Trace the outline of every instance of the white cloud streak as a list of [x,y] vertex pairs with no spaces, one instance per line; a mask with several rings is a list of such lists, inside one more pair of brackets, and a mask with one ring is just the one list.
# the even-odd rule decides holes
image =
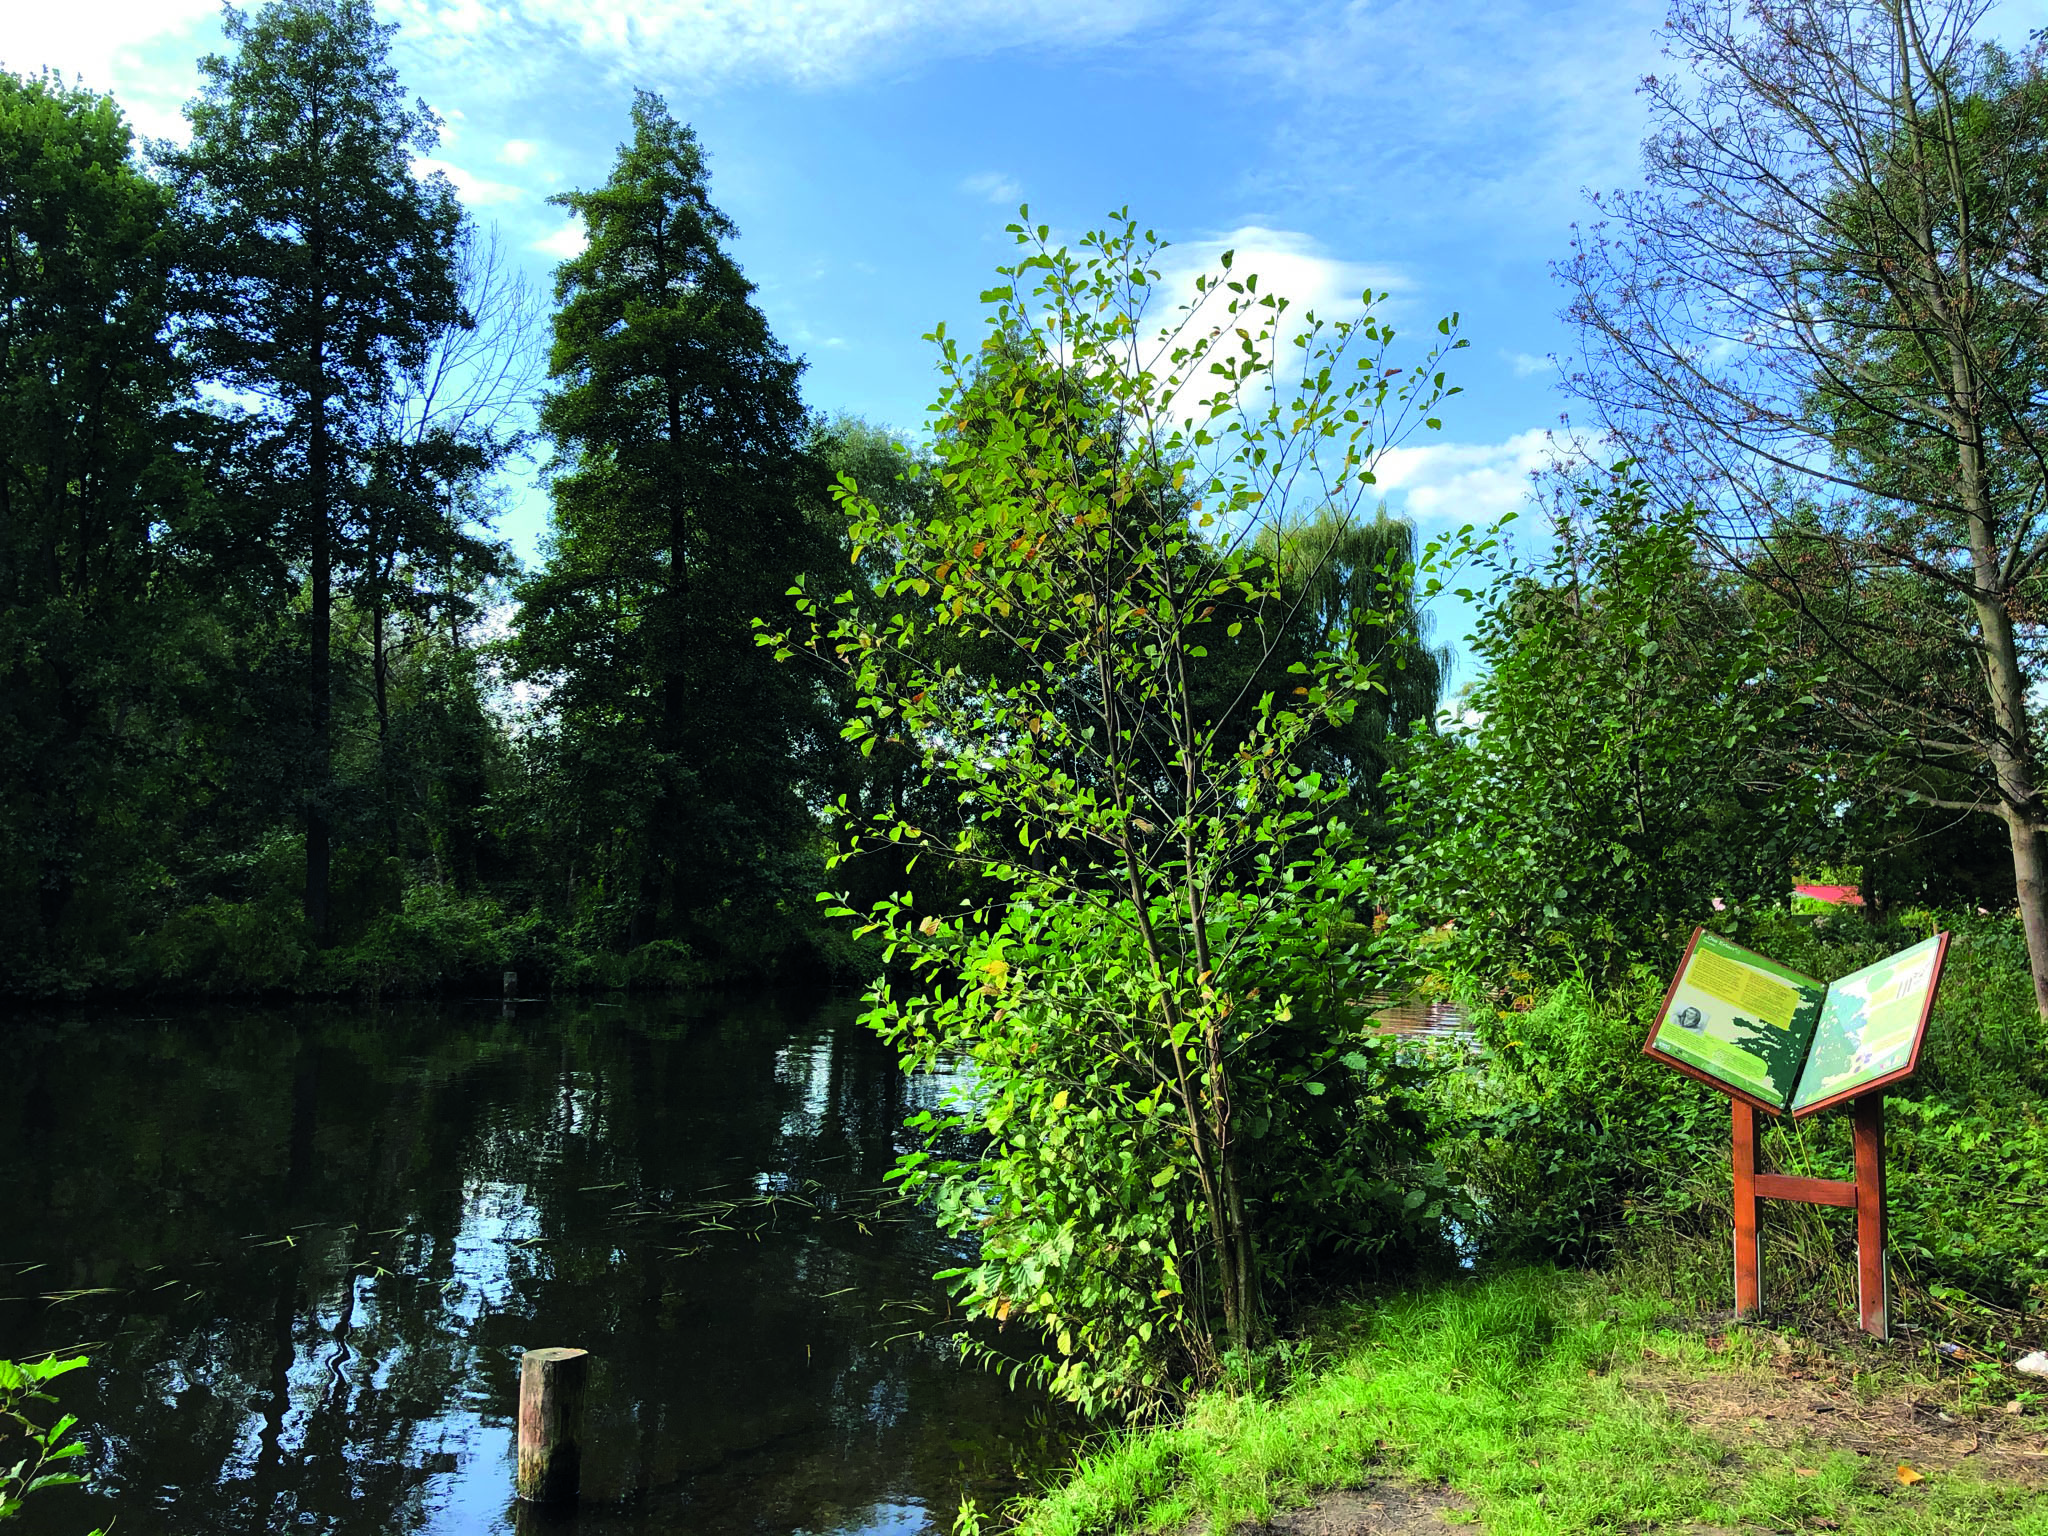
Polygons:
[[1020,183],[1010,176],[991,171],[968,176],[960,184],[960,191],[993,204],[1014,209],[1023,199],[1023,189]]
[[553,232],[531,242],[528,248],[559,261],[567,260],[581,254],[587,245],[587,234],[582,221],[576,220],[564,225]]
[[474,209],[518,201],[528,195],[520,187],[483,178],[448,160],[436,158],[421,158],[414,161],[415,172],[424,175],[438,172],[446,176],[465,206]]
[[1198,274],[1219,272],[1223,253],[1232,252],[1232,278],[1256,274],[1261,292],[1276,293],[1290,301],[1290,318],[1299,321],[1309,309],[1325,321],[1358,315],[1365,292],[1399,294],[1412,288],[1406,273],[1395,267],[1331,255],[1315,237],[1301,232],[1248,224],[1222,235],[1175,244],[1166,251],[1161,267],[1165,292],[1179,301],[1192,295],[1192,285]]
[[615,75],[654,76],[699,87],[771,79],[807,86],[829,86],[938,58],[988,55],[1019,47],[1084,48],[1134,37],[1170,9],[1169,0],[1122,0],[1111,6],[1092,0],[387,0],[382,9],[404,26],[411,46],[467,55],[491,52],[500,71],[527,79],[540,78],[555,47],[609,61]]
[[1421,528],[1490,523],[1507,514],[1522,511],[1531,496],[1531,477],[1550,466],[1560,449],[1551,431],[1535,427],[1496,443],[1425,442],[1388,449],[1376,466],[1377,484]]
[[88,85],[104,90],[112,84],[119,64],[137,43],[160,35],[187,31],[219,14],[216,0],[77,0],[73,3],[47,3],[43,0],[12,0],[0,9],[0,65],[18,73],[34,73],[46,67],[83,78]]

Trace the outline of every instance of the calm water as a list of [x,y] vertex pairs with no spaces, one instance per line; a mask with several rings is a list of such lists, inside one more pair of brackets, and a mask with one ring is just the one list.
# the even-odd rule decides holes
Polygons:
[[1471,1034],[1464,1011],[1456,1003],[1396,996],[1388,993],[1368,993],[1360,998],[1359,1005],[1368,1010],[1373,1023],[1381,1033],[1452,1040],[1470,1040]]
[[953,1257],[925,1219],[878,1192],[919,1095],[843,1003],[720,1000],[386,1009],[237,1010],[159,1018],[0,1019],[0,1355],[87,1350],[93,1367],[63,1380],[63,1405],[94,1427],[93,1485],[31,1500],[21,1536],[73,1536],[116,1520],[118,1536],[236,1532],[485,1533],[515,1529],[510,1490],[517,1361],[522,1348],[574,1344],[594,1351],[582,1509],[568,1528],[587,1533],[903,1533],[947,1527],[963,1491],[990,1504],[1068,1454],[1072,1424],[919,1335],[946,1307],[929,1275]]

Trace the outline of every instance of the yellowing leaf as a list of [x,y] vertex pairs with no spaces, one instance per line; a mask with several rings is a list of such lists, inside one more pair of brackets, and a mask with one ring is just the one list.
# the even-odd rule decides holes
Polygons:
[[1062,1111],[1067,1107],[1069,1096],[1067,1091],[1063,1090],[1056,1094],[1052,1102],[1052,1109],[1056,1112]]
[[1923,1475],[1906,1464],[1900,1463],[1897,1469],[1896,1477],[1899,1483],[1907,1487],[1925,1480]]

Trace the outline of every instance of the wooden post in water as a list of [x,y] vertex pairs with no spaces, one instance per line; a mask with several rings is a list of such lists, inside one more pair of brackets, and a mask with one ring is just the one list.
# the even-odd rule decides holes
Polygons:
[[503,997],[507,1002],[515,1000],[517,989],[518,975],[517,971],[507,970],[502,973],[502,981]]
[[566,1503],[577,1499],[580,1479],[580,1444],[589,1352],[574,1348],[545,1348],[526,1351],[521,1362],[518,1416],[516,1490],[519,1499],[538,1504]]

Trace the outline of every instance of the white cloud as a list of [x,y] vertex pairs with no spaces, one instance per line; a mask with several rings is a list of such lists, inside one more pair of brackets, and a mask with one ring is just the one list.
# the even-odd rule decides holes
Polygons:
[[1010,176],[991,171],[969,176],[960,183],[960,190],[994,204],[1014,208],[1022,201],[1023,189],[1020,183]]
[[586,229],[581,220],[574,220],[550,234],[530,242],[528,248],[559,260],[567,260],[581,254],[587,245]]
[[1169,0],[979,0],[388,0],[380,9],[402,24],[409,44],[452,55],[494,50],[498,69],[531,80],[545,73],[551,44],[607,60],[616,74],[666,78],[701,86],[731,80],[781,79],[803,85],[831,85],[902,65],[946,57],[985,56],[1020,46],[1084,47],[1130,38],[1173,9]]
[[1332,256],[1313,236],[1300,232],[1249,224],[1221,236],[1174,245],[1165,253],[1161,267],[1165,294],[1177,305],[1192,296],[1194,279],[1202,273],[1218,273],[1224,252],[1232,252],[1231,276],[1238,280],[1255,273],[1261,292],[1275,292],[1290,301],[1290,317],[1298,321],[1308,309],[1325,321],[1356,316],[1365,292],[1398,294],[1412,287],[1405,273],[1395,267]]
[[219,45],[217,0],[26,0],[0,0],[0,68],[30,75],[46,68],[97,91],[114,91],[130,123],[139,136],[183,141],[187,132],[181,109],[198,87],[195,58]]
[[1522,509],[1531,492],[1531,476],[1549,467],[1561,447],[1550,430],[1535,427],[1496,443],[1423,442],[1388,449],[1376,466],[1378,489],[1400,499],[1400,509],[1422,526],[1484,524]]
[[1516,376],[1523,378],[1555,372],[1556,364],[1552,358],[1523,352],[1503,352],[1502,356],[1507,360]]
[[[46,67],[83,78],[86,84],[103,91],[114,84],[118,63],[138,44],[164,34],[185,31],[219,14],[217,0],[69,0],[62,4],[39,0],[17,0],[0,7],[0,65],[16,72],[34,73]],[[187,91],[193,83],[189,57],[184,71]]]
[[538,151],[539,145],[533,141],[520,139],[509,139],[501,146],[498,157],[502,162],[516,166],[523,166],[529,163]]
[[419,158],[414,161],[414,170],[422,175],[438,172],[446,176],[465,205],[472,209],[516,201],[528,195],[517,186],[482,178],[449,161],[435,158]]
[[[1314,237],[1300,232],[1249,224],[1226,234],[1169,246],[1158,262],[1160,281],[1153,286],[1147,319],[1151,330],[1185,327],[1189,320],[1176,312],[1197,301],[1197,277],[1222,275],[1222,255],[1231,253],[1230,280],[1243,281],[1256,276],[1258,295],[1274,294],[1288,302],[1276,334],[1283,347],[1304,330],[1310,313],[1323,323],[1358,317],[1365,293],[1400,293],[1411,285],[1399,268],[1333,256]],[[1174,421],[1208,413],[1200,403],[1221,385],[1205,366],[1186,378],[1165,411]],[[1212,286],[1200,299],[1193,331],[1229,324],[1227,308],[1237,294]],[[1170,365],[1147,350],[1148,367],[1161,374]],[[1254,385],[1246,401],[1256,399],[1261,386]],[[1256,320],[1266,322],[1269,317],[1259,309]]]

